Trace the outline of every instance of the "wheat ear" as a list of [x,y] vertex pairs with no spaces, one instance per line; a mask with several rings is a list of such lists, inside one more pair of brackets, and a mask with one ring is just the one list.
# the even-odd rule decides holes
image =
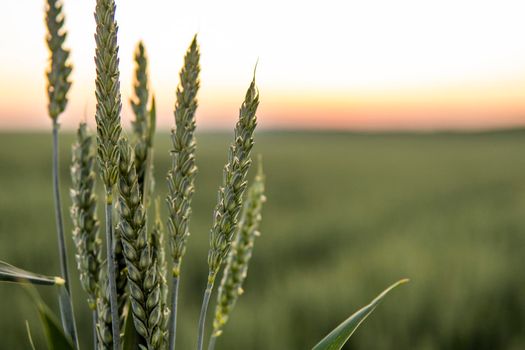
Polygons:
[[[67,256],[67,248],[65,242],[65,238],[60,191],[59,187],[58,140],[58,131],[59,127],[58,118],[61,113],[65,110],[67,103],[67,95],[71,85],[69,78],[72,70],[72,66],[69,62],[69,50],[64,48],[64,44],[67,34],[66,30],[64,29],[65,19],[62,9],[62,2],[57,0],[48,0],[46,4],[47,45],[50,51],[50,65],[46,73],[47,79],[48,113],[52,120],[53,156],[53,187],[55,211],[61,271],[61,275],[65,280],[65,287],[68,297],[66,301],[59,298],[60,304],[61,317],[64,329],[71,337],[78,349],[78,343],[76,325],[73,310],[71,295]],[[62,305],[62,302],[68,302],[68,306]],[[69,322],[66,320],[73,320]]]
[[57,122],[58,117],[65,109],[68,101],[67,95],[71,85],[69,78],[73,68],[69,62],[70,51],[63,46],[68,32],[64,30],[65,18],[62,9],[62,1],[54,0],[47,0],[46,13],[46,21],[48,32],[46,40],[50,51],[50,66],[47,73],[48,114],[53,120],[53,122]]
[[132,128],[135,135],[136,141],[134,149],[135,159],[135,165],[137,173],[140,193],[144,193],[144,181],[146,176],[148,149],[147,139],[149,134],[148,125],[148,104],[149,98],[148,75],[148,60],[143,43],[139,42],[134,53],[135,67],[135,72],[133,86],[134,95],[131,99],[130,102],[135,118],[132,122]]
[[257,123],[256,112],[259,102],[259,95],[255,85],[255,77],[254,77],[245,95],[245,99],[240,108],[239,117],[235,130],[234,140],[230,147],[228,155],[228,161],[223,170],[223,182],[218,193],[218,202],[214,210],[213,225],[210,234],[210,249],[208,255],[209,272],[207,286],[205,291],[200,315],[198,331],[198,350],[202,350],[204,334],[204,329],[208,305],[218,271],[229,251],[236,232],[238,216],[242,206],[242,199],[246,186],[246,178],[251,162],[250,153],[254,143],[253,134]]
[[176,92],[176,101],[174,113],[175,121],[175,126],[171,134],[173,148],[171,152],[172,160],[172,165],[167,177],[168,187],[167,203],[169,214],[167,225],[171,254],[173,263],[172,274],[173,292],[170,325],[170,335],[169,346],[171,350],[175,349],[178,294],[181,262],[186,250],[186,244],[189,234],[189,222],[191,214],[191,202],[194,191],[194,182],[197,170],[195,163],[195,153],[196,145],[194,133],[195,129],[195,112],[198,104],[196,97],[200,86],[199,77],[200,68],[199,63],[200,57],[199,48],[196,35],[192,41],[186,53],[183,66],[180,72],[180,82]]
[[161,297],[160,301],[162,314],[160,326],[163,337],[162,349],[166,348],[168,344],[169,340],[168,324],[170,312],[168,304],[168,294],[167,273],[168,269],[164,245],[164,229],[163,229],[160,217],[160,205],[158,197],[155,203],[155,212],[156,216],[152,231],[151,238],[150,236],[152,249],[154,253],[154,257],[157,261],[159,284],[160,285]]
[[113,344],[114,350],[120,350],[119,319],[116,280],[116,270],[114,252],[114,238],[112,217],[113,207],[113,190],[118,177],[118,168],[119,156],[118,141],[120,137],[121,129],[120,121],[121,103],[117,34],[118,27],[115,18],[116,5],[114,0],[97,0],[95,12],[96,30],[95,38],[96,44],[96,52],[95,56],[96,70],[95,92],[97,101],[96,112],[98,151],[101,175],[106,189],[106,237],[110,300],[112,319]]
[[[94,312],[93,316],[95,324],[97,319],[96,310],[96,302],[99,285],[98,279],[101,263],[101,242],[99,236],[99,222],[96,216],[96,205],[95,182],[96,176],[94,170],[95,157],[92,148],[93,138],[88,134],[86,123],[80,123],[77,133],[77,141],[72,148],[72,161],[71,172],[72,186],[70,194],[72,200],[71,215],[73,223],[73,238],[76,248],[76,258],[82,287],[88,295],[88,304],[90,308]],[[96,340],[96,327],[94,333]]]
[[86,123],[80,123],[77,133],[77,141],[72,148],[72,164],[71,169],[72,187],[70,191],[71,198],[73,203],[71,209],[71,215],[73,223],[73,237],[77,251],[76,257],[78,269],[80,274],[81,285],[88,295],[88,305],[92,310],[96,308],[96,303],[98,284],[98,276],[101,264],[101,242],[98,234],[99,226],[99,222],[96,215],[95,173],[94,168],[95,157],[92,151],[92,138],[88,133]]
[[127,267],[128,285],[135,327],[140,336],[146,340],[148,349],[160,349],[163,336],[161,330],[161,290],[159,284],[157,261],[155,256],[157,252],[153,252],[148,240],[148,235],[145,223],[145,211],[140,196],[137,177],[133,161],[131,148],[126,140],[122,139],[119,145],[120,152],[119,173],[119,204],[120,220],[119,227],[122,237],[123,252],[126,260]]
[[109,350],[113,349],[113,343],[112,322],[110,302],[110,293],[108,281],[107,267],[107,262],[105,261],[101,267],[99,275],[100,287],[98,290],[97,305],[96,303],[97,322],[96,326],[97,334],[97,349],[102,350]]
[[255,238],[260,235],[258,230],[260,225],[262,206],[266,199],[264,193],[264,177],[261,162],[259,162],[259,169],[253,183],[248,190],[248,194],[244,205],[242,214],[236,239],[233,244],[227,259],[218,293],[212,336],[208,349],[213,350],[215,345],[216,338],[220,336],[225,325],[239,297],[243,292],[243,283],[246,278],[250,259],[252,255]]

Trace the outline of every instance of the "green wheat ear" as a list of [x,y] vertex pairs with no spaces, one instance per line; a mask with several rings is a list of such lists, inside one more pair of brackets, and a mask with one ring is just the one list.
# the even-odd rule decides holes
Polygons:
[[72,186],[70,193],[73,204],[71,208],[71,215],[73,223],[73,237],[77,252],[76,256],[77,264],[80,275],[81,285],[88,295],[88,302],[89,306],[92,310],[96,310],[96,302],[98,287],[98,277],[101,266],[101,241],[99,235],[99,222],[96,216],[96,205],[97,199],[95,191],[95,186],[96,176],[94,170],[95,157],[93,151],[93,137],[88,134],[86,123],[80,123],[77,133],[77,141],[72,148],[73,153],[71,170]]
[[224,326],[227,322],[230,315],[239,297],[243,292],[242,286],[247,276],[249,262],[252,256],[255,238],[259,235],[259,228],[261,221],[262,206],[266,199],[265,195],[264,178],[261,161],[259,161],[259,166],[258,173],[249,189],[239,226],[236,239],[231,248],[218,292],[217,304],[214,317],[212,338],[210,342],[210,350],[214,348],[215,338],[221,335]]
[[67,35],[67,33],[64,28],[65,18],[62,12],[62,1],[52,0],[47,0],[46,22],[48,30],[48,34],[46,40],[51,53],[50,60],[50,67],[46,73],[47,77],[48,111],[49,115],[55,123],[60,114],[64,111],[67,104],[67,95],[71,85],[69,78],[72,71],[72,65],[68,62],[70,51],[63,46]]
[[210,232],[210,247],[208,258],[210,280],[213,281],[224,259],[230,250],[237,226],[238,217],[242,204],[242,197],[246,188],[246,178],[251,162],[250,153],[254,143],[253,134],[257,123],[256,112],[259,102],[259,95],[256,88],[254,77],[246,94],[245,99],[240,109],[239,120],[236,125],[234,139],[228,154],[228,162],[223,169],[223,183],[218,193],[218,202],[214,212],[213,226]]
[[149,99],[148,72],[148,60],[143,43],[140,41],[137,45],[134,56],[135,64],[135,72],[133,86],[134,95],[131,99],[130,102],[135,118],[132,122],[132,128],[135,135],[135,145],[134,149],[135,159],[135,165],[139,182],[140,194],[144,193],[144,183],[146,175],[149,141],[150,135],[148,103]]
[[161,321],[160,326],[163,337],[163,347],[168,345],[169,338],[168,325],[170,310],[168,303],[168,296],[169,292],[167,280],[168,269],[164,245],[164,231],[160,217],[160,205],[158,197],[155,202],[155,220],[150,237],[152,250],[155,258],[157,261],[158,274],[161,298],[160,300],[161,310]]
[[106,190],[110,190],[117,181],[119,155],[118,144],[121,132],[120,116],[121,112],[121,104],[120,81],[117,35],[118,28],[115,19],[115,12],[116,8],[114,0],[97,0],[95,15],[96,25],[96,54],[95,58],[96,70],[95,92],[97,101],[96,112],[95,116],[97,124],[98,156],[103,179]]
[[164,336],[161,328],[162,318],[161,291],[159,284],[157,252],[153,252],[149,239],[145,222],[146,218],[145,210],[141,201],[138,185],[138,180],[133,161],[131,148],[125,139],[121,139],[119,146],[120,155],[119,172],[119,208],[120,218],[119,227],[123,248],[123,253],[126,260],[129,292],[135,328],[139,334],[146,340],[148,350],[161,349]]
[[169,213],[169,217],[167,225],[173,262],[173,276],[178,277],[180,273],[180,265],[186,249],[186,242],[189,236],[189,221],[191,214],[191,202],[194,191],[194,182],[197,171],[195,160],[196,143],[194,134],[195,130],[195,113],[198,103],[196,97],[200,85],[199,78],[200,67],[199,63],[200,57],[199,48],[196,35],[185,55],[183,67],[180,72],[180,83],[177,89],[176,96],[177,96],[174,113],[176,127],[172,130],[171,135],[173,148],[171,152],[172,160],[172,166],[168,174],[168,192],[167,201]]
[[242,198],[246,188],[246,178],[251,162],[250,154],[254,144],[253,135],[257,122],[256,113],[259,102],[259,95],[255,85],[255,75],[247,91],[239,113],[239,119],[235,128],[234,140],[230,147],[228,155],[228,162],[223,169],[223,182],[218,193],[218,202],[215,208],[213,224],[210,234],[210,247],[208,255],[208,263],[209,267],[208,280],[202,303],[199,321],[197,346],[198,350],[203,349],[204,329],[208,305],[218,271],[229,252],[237,229],[239,215],[242,205]]
[[168,188],[167,203],[169,216],[167,224],[168,239],[173,263],[172,272],[172,283],[173,287],[171,309],[169,349],[174,350],[176,339],[178,293],[181,263],[186,251],[186,243],[190,234],[189,227],[189,222],[191,215],[191,203],[194,191],[194,183],[197,170],[195,159],[196,142],[194,134],[195,130],[195,114],[198,104],[196,96],[200,86],[199,76],[200,70],[200,54],[196,36],[195,35],[184,57],[184,65],[180,72],[180,82],[176,92],[176,101],[174,113],[175,121],[175,127],[171,133],[173,149],[171,150],[172,164],[167,176]]
[[114,0],[97,0],[95,11],[96,32],[95,37],[96,44],[95,57],[96,70],[95,93],[97,102],[95,115],[97,126],[98,156],[100,172],[105,186],[106,194],[105,216],[107,260],[108,264],[109,290],[109,296],[111,311],[113,346],[114,350],[120,350],[120,334],[118,301],[116,281],[117,270],[115,264],[114,246],[115,242],[113,222],[113,190],[118,178],[119,158],[120,154],[118,144],[121,132],[120,116],[121,112],[121,104],[120,81],[117,35],[118,28],[115,19],[116,4]]
[[110,298],[110,294],[107,271],[108,267],[106,262],[104,262],[100,270],[99,275],[100,287],[98,290],[98,294],[96,302],[96,307],[97,319],[96,323],[97,345],[97,350],[109,350],[113,349],[112,319],[111,315]]

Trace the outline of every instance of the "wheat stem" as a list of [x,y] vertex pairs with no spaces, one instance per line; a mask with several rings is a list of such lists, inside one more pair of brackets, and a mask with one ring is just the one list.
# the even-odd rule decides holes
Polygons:
[[96,307],[93,311],[92,309],[92,318],[93,336],[93,348],[96,350],[98,349],[98,342],[97,327],[98,317]]
[[62,302],[60,305],[61,316],[64,329],[68,332],[78,349],[78,341],[76,331],[76,325],[72,305],[67,259],[67,251],[65,242],[60,192],[59,185],[58,158],[58,133],[59,125],[57,120],[60,114],[65,110],[67,103],[67,96],[71,84],[69,78],[72,68],[68,61],[69,59],[69,50],[64,47],[64,44],[67,34],[66,30],[64,29],[65,17],[62,12],[62,2],[57,0],[47,0],[46,7],[46,18],[47,34],[46,39],[48,47],[50,51],[50,68],[46,71],[47,83],[48,107],[48,113],[53,122],[52,130],[53,146],[53,163],[52,168],[54,200],[61,272],[62,276],[65,280],[65,286],[68,296],[69,309],[63,307]]
[[214,350],[215,348],[216,341],[218,337],[217,335],[213,334],[211,335],[213,336],[211,336],[208,348],[208,350]]
[[201,308],[199,319],[198,333],[197,350],[203,350],[203,344],[205,333],[205,325],[207,312],[210,299],[213,288],[213,284],[216,276],[211,277],[211,275],[208,279],[208,283],[205,291]]
[[70,291],[69,275],[67,257],[67,248],[65,243],[64,230],[61,205],[61,198],[59,184],[59,175],[58,144],[58,133],[59,125],[54,119],[53,124],[53,180],[54,200],[56,219],[56,224],[58,236],[59,252],[60,257],[61,275],[65,280],[65,287],[69,293]]
[[[61,317],[64,328],[68,333],[76,346],[77,350],[79,348],[77,334],[76,324],[74,316],[70,289],[69,280],[69,276],[67,256],[67,248],[65,242],[61,203],[61,199],[59,185],[59,176],[58,145],[58,133],[59,125],[55,117],[53,120],[53,127],[52,131],[53,137],[53,160],[52,169],[55,214],[58,239],[59,252],[61,271],[61,275],[65,280],[65,286],[68,296],[67,302],[70,304],[66,309],[60,302]],[[66,321],[67,319],[72,320],[72,324]],[[69,312],[69,316],[65,314]]]
[[172,304],[169,324],[170,328],[169,338],[170,350],[174,350],[176,345],[176,340],[177,318],[177,308],[179,292],[179,276],[173,276],[172,283]]

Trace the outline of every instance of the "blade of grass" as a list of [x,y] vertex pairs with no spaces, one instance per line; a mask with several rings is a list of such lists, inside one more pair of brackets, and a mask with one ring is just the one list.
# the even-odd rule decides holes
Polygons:
[[[24,288],[37,308],[42,325],[44,330],[44,334],[48,345],[48,350],[71,350],[76,349],[71,338],[60,325],[60,323],[54,314],[43,301],[34,287],[30,285]],[[59,288],[65,289],[63,286]]]
[[375,309],[381,302],[385,296],[391,292],[395,288],[402,284],[407,283],[409,279],[404,279],[395,283],[386,289],[369,304],[359,310],[339,325],[316,345],[312,350],[340,350],[345,344],[355,331],[361,324]]
[[66,282],[60,277],[55,277],[47,276],[30,272],[14,266],[3,261],[0,261],[0,281],[4,282],[23,283],[27,283],[41,285],[62,285]]
[[26,326],[26,330],[29,342],[32,350],[36,350],[35,347],[32,337],[32,336],[29,324],[27,320],[25,322]]

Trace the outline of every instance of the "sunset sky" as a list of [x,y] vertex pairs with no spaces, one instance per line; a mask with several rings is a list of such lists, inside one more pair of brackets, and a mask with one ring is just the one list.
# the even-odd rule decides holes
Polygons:
[[[175,91],[184,53],[194,34],[198,34],[202,55],[200,106],[197,116],[199,128],[232,128],[255,64],[258,59],[257,79],[261,95],[260,124],[263,128],[354,129],[432,129],[505,127],[525,124],[525,1],[495,0],[488,1],[446,0],[289,1],[283,0],[250,1],[246,0],[201,1],[145,0],[117,0],[123,105],[123,119],[129,120],[134,45],[143,38],[150,60],[151,87],[157,95],[159,126],[166,129],[171,126]],[[44,71],[47,66],[48,53],[45,44],[44,1],[36,0],[7,1],[0,15],[0,129],[37,129],[50,127],[46,106]],[[94,85],[94,1],[65,0],[66,25],[69,32],[67,46],[71,48],[74,68],[70,103],[61,121],[65,128],[72,128],[85,117],[92,123],[95,108]]]

